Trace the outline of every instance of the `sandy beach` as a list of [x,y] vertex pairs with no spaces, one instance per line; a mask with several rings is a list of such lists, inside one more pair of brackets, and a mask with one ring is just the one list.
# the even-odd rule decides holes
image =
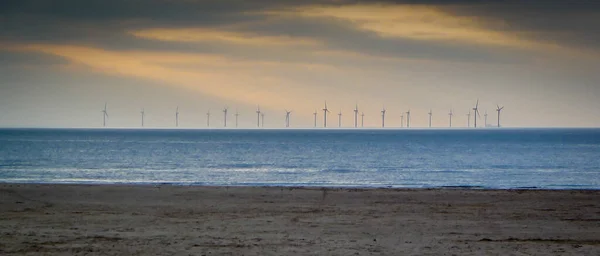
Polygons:
[[100,185],[40,185],[0,184],[0,254],[5,255],[600,255],[600,191],[480,190],[454,189],[363,189],[251,187],[215,187]]

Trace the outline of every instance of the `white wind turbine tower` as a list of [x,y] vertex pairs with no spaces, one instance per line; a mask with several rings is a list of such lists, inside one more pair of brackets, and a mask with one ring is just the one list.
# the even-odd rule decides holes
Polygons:
[[314,114],[313,112],[314,118],[314,128],[318,127],[317,126],[317,110],[315,110]]
[[107,109],[107,103],[105,103],[104,110],[100,111],[103,113],[103,127],[106,127],[106,118],[108,118]]
[[140,113],[141,113],[141,127],[144,127],[144,120],[145,112],[144,107]]
[[257,108],[256,112],[257,114],[257,127],[260,127],[260,118],[261,114],[260,105],[258,105]]
[[237,109],[236,107],[235,120],[235,127],[238,128],[238,120],[239,114]]
[[428,114],[429,116],[429,128],[431,128],[432,124],[432,111],[431,108]]
[[407,116],[407,128],[410,128],[410,115],[411,111],[410,109],[406,112]]
[[385,107],[383,107],[381,112],[382,114],[382,128],[386,127],[385,126],[385,117],[386,111]]
[[404,126],[404,114],[402,114],[401,117],[401,126],[399,127],[403,128]]
[[452,108],[448,114],[449,116],[449,127],[452,127],[452,119],[453,113]]
[[293,111],[288,111],[287,109],[285,110],[286,114],[285,122],[286,128],[289,127],[290,127],[290,116],[292,112]]
[[358,112],[359,112],[357,104],[355,105],[354,114],[354,126],[355,128],[359,127],[357,126],[358,122],[357,123],[358,119]]
[[338,114],[338,127],[342,128],[341,127],[342,123],[342,112],[340,108],[340,112]]
[[486,109],[484,116],[485,120],[484,123],[484,127],[487,127],[487,122],[488,124],[487,118],[488,120],[488,114]]
[[466,127],[470,128],[470,120],[471,114],[470,109],[468,115],[467,113],[468,121],[468,126]]
[[498,105],[497,106],[497,110],[496,108],[497,114],[498,119],[497,126],[500,127],[500,115],[501,111],[505,108],[503,107],[505,106],[501,107]]
[[324,114],[324,128],[328,127],[327,126],[327,113],[330,112],[327,107],[327,104],[325,100],[325,105],[323,110]]
[[206,114],[207,118],[207,127],[210,127],[210,118],[211,114],[209,109]]
[[477,116],[480,116],[480,114],[478,110],[478,104],[479,100],[477,100],[476,106],[473,108],[474,112],[474,128],[477,128]]
[[227,127],[227,119],[228,107],[226,107],[223,109],[224,117],[224,127]]
[[178,127],[178,119],[179,115],[178,106],[177,106],[175,115],[176,127]]
[[364,117],[365,115],[363,111],[361,114],[361,128],[364,128]]

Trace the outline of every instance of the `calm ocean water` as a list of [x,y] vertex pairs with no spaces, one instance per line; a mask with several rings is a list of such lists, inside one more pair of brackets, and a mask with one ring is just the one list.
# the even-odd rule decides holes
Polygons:
[[474,129],[440,130],[434,129],[412,130],[207,130],[95,129],[0,129],[0,182],[39,183],[167,183],[197,185],[261,185],[308,186],[409,187],[436,187],[455,186],[499,188],[596,189],[600,189],[600,129]]

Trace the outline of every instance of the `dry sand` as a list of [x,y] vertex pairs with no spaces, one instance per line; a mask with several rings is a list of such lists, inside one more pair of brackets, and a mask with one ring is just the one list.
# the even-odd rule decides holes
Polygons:
[[333,189],[307,188],[219,187],[84,185],[32,185],[0,184],[0,255],[7,255],[600,255],[600,191],[542,191],[434,189]]

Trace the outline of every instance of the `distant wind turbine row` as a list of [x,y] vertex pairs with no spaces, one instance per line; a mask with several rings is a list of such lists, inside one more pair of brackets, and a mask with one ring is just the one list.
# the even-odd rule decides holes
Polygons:
[[[471,110],[473,110],[474,122],[474,127],[477,128],[477,117],[480,117],[479,108],[479,100],[477,100],[475,105],[467,114],[467,127],[471,128]],[[364,128],[364,112],[360,112],[357,103],[354,109],[354,128],[358,128],[358,122],[359,112],[361,118],[360,127]],[[257,128],[264,127],[265,115],[258,105],[256,110],[257,118]],[[410,128],[411,114],[410,108],[407,112],[402,113],[401,118],[401,123],[400,127],[404,129],[404,122],[406,119],[406,128]],[[327,129],[327,114],[330,113],[326,100],[322,112],[323,110],[323,127]],[[291,127],[291,115],[292,111],[285,110],[285,127],[287,128]],[[103,127],[106,127],[108,118],[107,103],[105,103],[104,109],[101,111],[103,116]],[[386,125],[385,119],[387,111],[384,105],[381,111],[381,127],[385,129]],[[223,115],[223,127],[227,128],[227,121],[229,108],[226,107],[222,109]],[[500,115],[505,106],[497,106],[496,110],[497,114],[497,127],[501,127],[500,120]],[[175,127],[179,127],[179,107],[177,106],[175,110]],[[449,120],[449,127],[453,127],[453,122],[452,124],[454,114],[452,109],[448,112]],[[146,112],[144,108],[141,109],[141,127],[145,126],[144,122]],[[341,109],[338,114],[338,127],[342,128],[342,119],[343,113]],[[210,127],[211,113],[209,109],[206,114],[206,126]],[[428,113],[429,119],[429,123],[428,127],[432,127],[433,112],[432,108]],[[313,114],[314,118],[314,123],[313,127],[317,128],[317,120],[318,112],[316,109]],[[235,116],[235,127],[238,128],[239,113],[236,109]],[[485,123],[484,127],[488,127],[487,110],[484,115],[485,119]]]

